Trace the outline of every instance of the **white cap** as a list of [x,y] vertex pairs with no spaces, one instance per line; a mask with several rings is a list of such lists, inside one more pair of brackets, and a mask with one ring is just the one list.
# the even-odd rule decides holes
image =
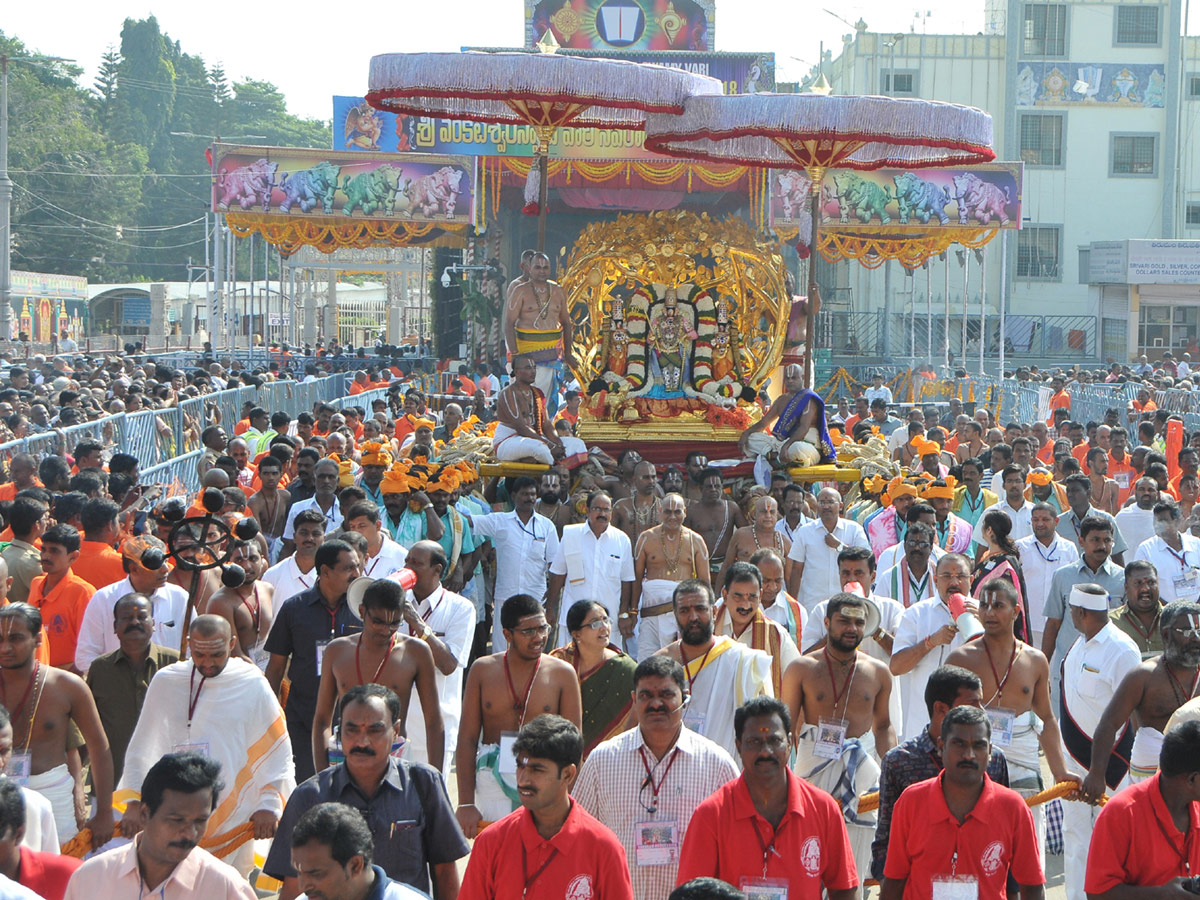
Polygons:
[[1081,584],[1073,587],[1069,596],[1069,604],[1084,609],[1095,611],[1109,611],[1109,595],[1101,586],[1094,584]]

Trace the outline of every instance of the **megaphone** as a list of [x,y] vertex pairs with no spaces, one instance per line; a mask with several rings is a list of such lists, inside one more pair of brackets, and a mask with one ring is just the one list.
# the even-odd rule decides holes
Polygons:
[[955,592],[948,597],[948,605],[959,632],[963,637],[965,641],[969,641],[983,634],[984,629],[976,614],[978,608],[976,602],[961,593]]
[[397,582],[405,591],[411,590],[417,579],[416,573],[408,568],[403,568],[382,579],[378,579],[367,576],[356,578],[349,586],[346,594],[347,604],[352,614],[361,621],[363,620],[362,611],[363,597],[367,589],[380,580],[389,580]]

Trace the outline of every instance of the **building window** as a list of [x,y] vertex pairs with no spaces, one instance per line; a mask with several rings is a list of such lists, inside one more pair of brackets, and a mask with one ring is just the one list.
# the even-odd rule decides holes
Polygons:
[[1160,42],[1159,26],[1160,18],[1160,7],[1151,5],[1124,5],[1116,7],[1115,35],[1114,42],[1115,46],[1158,46]]
[[1020,118],[1020,153],[1023,163],[1032,166],[1060,167],[1063,163],[1063,149],[1062,145],[1064,117],[1062,114],[1039,114],[1022,114]]
[[1025,3],[1024,8],[1024,37],[1023,56],[1027,58],[1058,57],[1066,57],[1067,5],[1059,3]]
[[1186,97],[1191,100],[1200,99],[1200,73],[1187,73],[1185,79]]
[[882,73],[881,82],[881,92],[886,96],[916,96],[917,74],[915,70],[894,70],[887,69]]
[[1024,280],[1037,281],[1059,281],[1061,277],[1060,267],[1061,253],[1061,226],[1029,226],[1018,231],[1017,277]]
[[1185,214],[1185,223],[1188,228],[1200,228],[1200,202],[1194,202],[1190,201],[1186,203]]
[[1110,175],[1117,176],[1154,177],[1156,173],[1156,161],[1157,135],[1118,135],[1111,136],[1110,159]]

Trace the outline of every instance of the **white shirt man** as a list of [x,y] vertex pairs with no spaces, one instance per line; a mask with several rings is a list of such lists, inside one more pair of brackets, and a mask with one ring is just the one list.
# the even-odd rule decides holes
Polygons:
[[[789,550],[788,558],[803,565],[798,591],[794,594],[798,600],[809,612],[822,600],[827,599],[840,589],[837,566],[837,555],[844,546],[870,547],[866,534],[858,523],[839,517],[831,532],[820,518],[796,531],[797,539]],[[826,539],[831,534],[836,545],[831,547]]]
[[[527,522],[523,522],[515,510],[471,519],[473,534],[476,538],[490,538],[495,546],[496,566],[494,597],[498,606],[515,594],[529,594],[544,603],[547,589],[547,571],[557,552],[559,541],[556,528],[549,518],[531,511]],[[495,614],[493,626],[493,652],[500,652],[508,648],[500,624],[500,616]]]
[[1161,602],[1165,604],[1177,600],[1196,602],[1200,595],[1200,539],[1185,532],[1178,535],[1182,542],[1181,550],[1177,553],[1159,534],[1144,541],[1135,550],[1133,559],[1147,561],[1154,565],[1157,572]]
[[[883,573],[898,565],[904,555],[904,545],[902,541],[883,551],[877,558],[877,572]],[[936,565],[937,560],[946,554],[946,550],[934,544],[931,548],[929,561],[932,565]]]
[[273,586],[277,609],[286,600],[313,587],[317,580],[316,565],[306,573],[302,572],[297,564],[295,555],[291,555],[266,570],[261,580]]
[[863,392],[863,396],[867,399],[869,403],[877,399],[883,399],[890,407],[894,402],[893,395],[889,387],[880,380],[880,384],[868,388]]
[[1054,573],[1059,567],[1078,561],[1079,552],[1075,544],[1055,532],[1048,542],[1041,540],[1035,535],[1029,535],[1016,541],[1026,588],[1025,596],[1030,628],[1033,633],[1033,646],[1040,647],[1041,637],[1045,629],[1045,618],[1044,607]]
[[342,528],[343,517],[339,502],[335,499],[331,507],[328,511],[321,509],[316,497],[307,500],[296,502],[290,507],[282,536],[283,540],[294,540],[294,522],[297,515],[303,510],[312,509],[316,510],[325,516],[325,530],[327,535]]
[[[1135,503],[1119,511],[1114,518],[1129,547],[1134,548],[1134,558],[1137,558],[1137,551],[1142,543],[1155,537],[1153,509],[1142,509]],[[1160,584],[1165,581],[1160,575]]]
[[630,590],[634,579],[634,567],[631,542],[625,532],[609,525],[597,536],[590,522],[566,525],[549,570],[551,575],[564,579],[557,623],[560,646],[571,640],[566,627],[567,611],[578,600],[593,600],[605,606],[611,621],[616,622],[620,612],[622,590]]
[[380,529],[381,545],[378,553],[368,558],[363,567],[363,575],[378,579],[386,577],[404,568],[408,553],[406,549],[392,538],[385,529]]
[[1012,507],[1005,497],[997,503],[985,509],[975,525],[972,537],[973,541],[986,547],[987,543],[983,536],[984,519],[990,511],[996,510],[1004,512],[1013,524],[1009,537],[1014,542],[1033,533],[1031,517],[1033,506],[1032,502],[1024,499],[1019,507]]
[[[1066,655],[1062,683],[1064,714],[1061,718],[1064,743],[1069,755],[1085,771],[1091,766],[1091,742],[1106,706],[1126,675],[1141,663],[1141,653],[1134,641],[1112,623],[1098,617],[1108,615],[1108,592],[1095,594],[1081,590],[1078,586],[1071,591],[1070,604],[1096,613],[1102,627],[1090,638],[1081,632]],[[1084,878],[1089,840],[1099,809],[1080,801],[1063,802],[1065,859],[1064,864],[1068,900],[1085,900]],[[1131,733],[1117,739],[1126,760],[1132,743]]]
[[[902,742],[918,736],[928,724],[928,712],[924,699],[924,690],[929,677],[945,660],[950,653],[964,642],[964,634],[956,633],[950,643],[932,646],[911,670],[896,677],[896,688],[901,694],[901,705],[903,713],[903,728],[897,739]],[[893,642],[893,661],[897,653],[921,644],[939,632],[945,626],[954,624],[948,607],[939,595],[914,604],[903,612]],[[969,588],[969,571],[964,578]]]
[[[121,581],[98,590],[89,601],[82,618],[76,647],[75,666],[81,674],[86,675],[94,658],[119,649],[119,641],[114,629],[114,611],[117,600],[127,594],[137,592],[127,576]],[[155,591],[151,598],[155,627],[151,641],[161,646],[179,649],[182,644],[184,619],[187,605],[187,592],[178,586],[168,583]]]
[[[447,675],[437,668],[435,676],[443,722],[445,755],[442,771],[449,773],[451,760],[455,751],[462,707],[463,673],[469,660],[476,622],[475,609],[473,603],[462,596],[440,587],[430,595],[418,600],[411,589],[407,594],[407,599],[437,639],[446,645],[457,662],[455,670]],[[427,759],[427,736],[419,697],[414,687],[406,719],[406,729],[414,761],[438,764]],[[420,635],[407,625],[401,628],[402,633]]]

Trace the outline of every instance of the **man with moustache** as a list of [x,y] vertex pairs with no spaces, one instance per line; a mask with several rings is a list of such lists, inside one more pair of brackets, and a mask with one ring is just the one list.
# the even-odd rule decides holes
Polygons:
[[749,563],[758,568],[762,579],[760,608],[764,616],[783,627],[794,644],[799,648],[808,622],[808,613],[800,603],[786,591],[784,574],[785,570],[784,559],[772,548],[761,548],[750,557]]
[[1134,560],[1146,560],[1154,566],[1160,577],[1159,585],[1161,599],[1165,604],[1178,599],[1193,602],[1200,598],[1200,539],[1180,530],[1183,525],[1182,513],[1177,504],[1169,501],[1155,503],[1153,508],[1154,536],[1144,541],[1135,549]]
[[229,622],[235,641],[233,655],[251,662],[265,672],[270,657],[263,648],[273,620],[274,588],[261,580],[266,568],[266,561],[257,538],[248,541],[232,540],[230,564],[240,566],[245,574],[241,585],[223,588],[210,598],[204,613],[223,617]]
[[687,579],[676,586],[672,601],[680,639],[659,650],[658,654],[677,660],[684,666],[690,693],[690,703],[683,720],[688,728],[714,741],[733,755],[738,752],[734,740],[733,721],[737,710],[746,700],[761,695],[772,695],[771,657],[723,635],[714,636],[714,597],[709,583],[696,579]]
[[[589,754],[573,789],[573,796],[584,808],[615,833],[625,849],[635,896],[642,900],[666,900],[676,882],[679,851],[695,808],[717,789],[738,776],[737,766],[725,750],[683,726],[683,714],[688,698],[684,669],[677,661],[661,656],[652,656],[638,664],[633,677],[633,700],[638,726],[600,744]],[[641,823],[658,823],[668,829],[665,841],[660,844],[644,840]]]
[[295,553],[272,565],[262,576],[262,580],[274,588],[274,594],[280,599],[280,605],[288,599],[312,588],[317,579],[315,555],[325,535],[325,518],[319,510],[305,510],[297,515],[294,522]]
[[1044,607],[1054,572],[1060,567],[1078,561],[1078,551],[1074,544],[1057,533],[1058,516],[1049,504],[1036,503],[1031,513],[1032,534],[1016,541],[1026,588],[1027,607],[1026,612],[1033,645],[1040,647],[1045,627]]
[[507,650],[477,659],[468,672],[456,754],[456,771],[459,805],[455,815],[467,838],[474,838],[483,822],[496,822],[514,811],[519,802],[516,787],[517,769],[512,749],[513,736],[526,722],[544,713],[557,714],[580,726],[582,719],[582,703],[578,677],[570,664],[544,654],[550,630],[541,602],[527,594],[518,594],[505,599],[498,618],[506,643]]
[[886,664],[859,651],[875,612],[860,595],[842,592],[827,600],[824,621],[827,638],[824,646],[805,655],[786,672],[783,696],[796,725],[797,752],[794,769],[803,780],[830,793],[842,808],[860,877],[867,877],[876,822],[874,814],[857,812],[857,796],[876,787],[880,769],[878,759],[896,743],[889,710],[893,678]]
[[369,683],[348,689],[342,703],[341,738],[347,758],[299,784],[288,799],[262,871],[283,883],[278,900],[294,900],[301,891],[290,843],[295,825],[308,811],[322,803],[339,803],[354,809],[368,825],[374,844],[374,861],[389,877],[441,898],[454,897],[460,889],[457,862],[470,851],[454,818],[442,775],[429,766],[396,759],[389,751],[401,732],[400,699],[386,686]]
[[947,887],[955,897],[960,889],[981,900],[1005,900],[1010,875],[1016,881],[1021,900],[1040,900],[1044,895],[1045,878],[1032,814],[1019,793],[994,783],[986,773],[991,750],[991,723],[985,711],[963,705],[947,712],[942,723],[940,746],[945,768],[939,776],[909,787],[896,803],[880,896],[882,900],[942,896]]
[[1162,654],[1163,647],[1160,617],[1162,607],[1157,570],[1152,563],[1144,560],[1134,560],[1125,566],[1125,603],[1118,608],[1110,611],[1109,615],[1117,629],[1129,637],[1138,648],[1143,661]]
[[787,766],[792,733],[789,710],[779,699],[757,696],[738,709],[734,721],[735,743],[743,768],[741,777],[721,787],[695,809],[681,852],[677,885],[701,876],[713,876],[747,891],[779,897],[784,886],[789,900],[819,900],[824,889],[831,900],[852,900],[859,892],[859,881],[841,810],[832,797],[796,776]]
[[114,630],[119,642],[119,649],[95,658],[85,679],[95,701],[101,723],[108,738],[113,761],[114,777],[119,780],[123,771],[125,754],[143,705],[149,683],[158,671],[178,661],[179,653],[173,648],[159,646],[152,642],[154,627],[153,612],[150,599],[145,594],[131,593],[119,598],[114,609]]
[[[1040,744],[1055,784],[1067,781],[1081,782],[1081,777],[1067,768],[1059,726],[1051,705],[1049,687],[1049,665],[1043,653],[1015,637],[1015,626],[1020,611],[1016,590],[1007,578],[998,578],[983,584],[978,597],[978,618],[983,627],[982,637],[963,644],[947,656],[946,664],[960,666],[974,672],[981,680],[985,699],[984,708],[992,724],[991,739],[1004,751],[1010,772],[1010,787],[1025,796],[1031,796],[1043,788],[1038,748]],[[1044,832],[1044,811],[1039,808],[1033,813],[1040,835]],[[1041,721],[1041,731],[1037,730],[1037,720]]]
[[611,524],[613,501],[607,491],[594,491],[587,497],[587,522],[565,526],[554,558],[550,565],[546,607],[547,620],[556,624],[558,639],[556,646],[563,646],[571,640],[566,625],[567,610],[576,602],[585,599],[600,603],[607,609],[610,620],[617,621],[620,611],[630,606],[634,577],[634,563],[631,543],[626,533]]
[[[231,657],[233,637],[228,621],[218,616],[202,615],[191,622],[188,641],[189,659],[160,669],[147,689],[142,710],[127,749],[125,766],[114,800],[127,803],[121,831],[129,838],[141,828],[141,785],[154,763],[169,752],[199,752],[220,764],[229,779],[219,792],[220,801],[210,827],[216,835],[249,821],[254,827],[255,840],[273,837],[284,800],[296,785],[283,713],[263,674],[249,662]],[[245,875],[254,867],[252,842],[217,854]]]
[[1167,724],[1173,713],[1191,699],[1200,676],[1200,604],[1176,601],[1163,607],[1159,618],[1164,650],[1161,656],[1144,661],[1126,675],[1109,701],[1095,728],[1092,746],[1093,763],[1084,782],[1084,793],[1090,798],[1098,798],[1104,791],[1105,764],[1117,741],[1118,734],[1136,715],[1137,730],[1129,758],[1129,772],[1125,784],[1136,784],[1154,776],[1158,770],[1158,761]]
[[743,645],[768,654],[771,659],[772,695],[782,697],[784,673],[792,664],[800,660],[800,653],[795,643],[780,624],[767,618],[761,608],[762,574],[754,565],[747,562],[735,562],[725,570],[721,602],[716,608],[713,626],[714,633],[729,636]]

